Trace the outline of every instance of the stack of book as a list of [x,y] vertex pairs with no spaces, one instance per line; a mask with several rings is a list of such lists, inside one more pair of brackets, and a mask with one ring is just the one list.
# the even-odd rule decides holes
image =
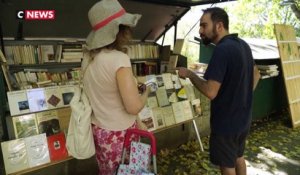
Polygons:
[[69,45],[63,45],[62,48],[62,53],[61,62],[81,62],[81,60],[83,57],[83,50],[82,45],[75,44],[71,44]]
[[261,75],[261,79],[269,78],[271,77],[275,77],[279,75],[279,73],[278,66],[276,65],[257,65],[258,68]]

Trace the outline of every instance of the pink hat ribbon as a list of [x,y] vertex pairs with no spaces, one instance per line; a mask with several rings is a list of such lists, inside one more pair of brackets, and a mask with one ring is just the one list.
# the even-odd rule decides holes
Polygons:
[[104,20],[100,22],[93,26],[93,30],[96,31],[105,26],[113,20],[122,16],[126,13],[125,9],[121,9],[121,10],[114,14],[110,16]]

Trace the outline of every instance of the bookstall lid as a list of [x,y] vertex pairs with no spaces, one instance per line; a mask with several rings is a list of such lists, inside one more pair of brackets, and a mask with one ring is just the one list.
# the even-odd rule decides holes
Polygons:
[[[88,11],[98,0],[83,1],[77,0],[66,0],[60,1],[46,0],[47,1],[36,0],[26,1],[12,0],[0,2],[0,19],[4,37],[21,38],[82,38],[82,39],[86,38],[91,29],[87,15]],[[162,0],[118,0],[128,12],[142,14],[142,17],[137,26],[133,30],[133,39],[139,41],[147,41],[151,42],[155,41],[159,38],[180,19],[183,15],[189,11],[191,5],[195,5],[220,2],[225,1],[219,0],[170,0],[166,1]],[[26,20],[17,18],[17,12],[20,10],[55,10],[55,20]]]

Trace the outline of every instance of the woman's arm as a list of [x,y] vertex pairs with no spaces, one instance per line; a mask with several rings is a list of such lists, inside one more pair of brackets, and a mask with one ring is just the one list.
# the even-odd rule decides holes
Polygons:
[[150,87],[147,87],[145,91],[141,94],[139,94],[136,81],[135,80],[134,76],[133,76],[131,67],[121,67],[117,72],[117,79],[118,85],[120,92],[126,111],[130,114],[137,115],[142,109],[144,107],[148,97],[148,95],[150,91]]

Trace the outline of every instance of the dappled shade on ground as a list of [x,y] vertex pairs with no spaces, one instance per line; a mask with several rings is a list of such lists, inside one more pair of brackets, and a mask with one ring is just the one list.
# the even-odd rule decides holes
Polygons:
[[[282,113],[273,115],[270,117],[259,121],[253,122],[249,137],[248,138],[245,153],[245,157],[247,161],[248,175],[300,175],[300,128],[293,129],[290,124],[290,120],[286,111]],[[178,174],[179,175],[207,175],[220,174],[218,168],[209,162],[208,145],[208,136],[202,139],[205,151],[201,152],[198,141],[191,141],[175,149],[164,149],[159,152],[158,157],[158,171],[160,175]]]

